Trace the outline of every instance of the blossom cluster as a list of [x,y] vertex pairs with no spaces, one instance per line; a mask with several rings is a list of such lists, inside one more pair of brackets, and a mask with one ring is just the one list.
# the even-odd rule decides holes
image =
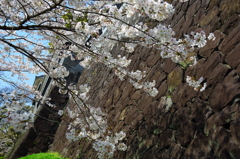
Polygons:
[[149,81],[143,82],[140,81],[146,76],[146,71],[142,72],[139,70],[135,71],[135,72],[133,71],[129,72],[129,76],[132,78],[128,81],[133,84],[133,86],[137,89],[139,89],[144,88],[142,89],[150,95],[150,96],[155,97],[158,93],[158,91],[156,87],[155,89],[155,84],[156,84],[155,80],[152,82],[147,82]]
[[[118,150],[125,151],[127,150],[127,146],[123,143],[117,143],[122,140],[126,137],[126,134],[122,131],[118,132],[120,133],[114,133],[116,134],[112,137],[108,136],[105,136],[105,140],[97,140],[95,141],[97,142],[93,143],[93,147],[98,153],[98,158],[101,159],[108,159],[113,157],[114,153],[115,150],[116,152],[116,146]],[[118,146],[115,145],[118,144]]]
[[[200,30],[199,32],[191,32],[191,36],[184,34],[185,38],[183,39],[170,38],[168,42],[170,42],[165,44],[167,45],[161,45],[160,47],[161,53],[160,53],[163,58],[171,58],[173,62],[178,63],[184,62],[185,63],[190,63],[194,66],[197,62],[195,53],[194,55],[188,54],[193,52],[197,49],[195,48],[200,48],[206,45],[206,36],[204,31]],[[211,33],[208,38],[214,40],[214,35]],[[192,39],[191,37],[192,35]]]
[[199,80],[195,80],[195,78],[188,76],[187,75],[186,81],[189,85],[190,86],[195,88],[193,89],[197,91],[200,90],[200,92],[204,91],[207,85],[205,84],[207,83],[201,84],[203,81],[203,77],[199,78]]
[[[143,8],[145,12],[151,19],[155,19],[159,21],[161,21],[167,18],[172,15],[175,11],[172,5],[168,3],[163,1],[164,0],[156,0],[158,1],[152,0],[147,0],[149,1],[145,1],[148,4],[144,5],[143,6]],[[137,2],[143,4],[145,2],[143,1],[144,0]]]
[[[78,22],[75,29],[79,34],[83,32],[90,35],[97,34],[97,36],[92,36],[91,43],[91,48],[98,58],[86,58],[86,60],[83,64],[87,63],[87,68],[89,68],[90,62],[92,59],[96,62],[102,62],[111,68],[115,68],[116,75],[122,80],[126,79],[125,76],[131,76],[131,71],[127,70],[127,65],[122,66],[115,62],[117,60],[112,58],[111,54],[109,53],[119,40],[126,38],[133,39],[135,40],[131,42],[122,43],[123,47],[121,47],[127,51],[132,52],[137,45],[138,44],[150,47],[151,46],[155,46],[160,51],[160,55],[164,58],[171,58],[173,62],[183,65],[188,65],[192,66],[197,63],[196,54],[192,54],[198,48],[200,48],[206,45],[207,39],[204,31],[191,32],[191,35],[184,35],[185,38],[181,39],[177,39],[172,36],[176,35],[170,27],[160,24],[153,28],[149,29],[147,25],[141,22],[139,23],[135,20],[130,20],[135,15],[143,16],[146,14],[151,18],[161,21],[173,15],[174,9],[171,4],[168,3],[161,0],[156,1],[152,0],[123,1],[119,1],[124,3],[119,9],[111,3],[107,5],[103,4],[102,5],[100,10],[88,8],[100,13],[100,15],[96,14],[92,15],[88,13],[89,19],[92,18],[96,24],[94,29],[89,29],[90,25],[80,22]],[[136,88],[142,88],[145,86],[144,90],[147,90],[153,97],[158,93],[157,89],[152,86],[151,89],[147,86],[149,82],[143,83],[133,77],[129,80],[134,86]],[[98,31],[104,25],[105,34],[99,35]],[[208,37],[209,40],[214,40],[215,38],[211,32]],[[100,6],[101,1],[95,4]],[[123,15],[128,15],[127,17]]]
[[1,134],[0,140],[1,138],[0,143],[0,154],[3,155],[1,154],[6,154],[10,151],[12,146],[14,143],[14,142],[11,138],[10,140],[6,134]]
[[65,68],[67,67],[61,66],[60,66],[56,68],[48,74],[50,75],[50,76],[54,78],[63,78],[69,75],[69,71]]
[[[102,112],[101,108],[95,108],[85,103],[88,99],[87,93],[90,89],[88,85],[84,84],[86,85],[81,85],[79,86],[79,90],[76,90],[73,94],[72,91],[69,92],[70,96],[75,101],[77,105],[75,109],[71,111],[68,107],[67,110],[68,116],[72,118],[73,122],[69,125],[68,130],[69,130],[66,134],[67,139],[72,140],[78,140],[84,137],[88,137],[90,139],[96,139],[100,137],[102,133],[106,131],[107,127],[105,117],[107,114]],[[81,111],[81,114],[77,113]]]
[[8,126],[13,128],[15,132],[22,132],[26,131],[30,126],[31,128],[34,118],[35,114],[34,116],[33,110],[29,109],[25,104],[25,100],[26,96],[23,94],[19,94],[19,92],[15,91],[12,92],[8,94],[4,93],[3,94],[4,104],[0,110],[0,115],[1,113],[2,117],[0,121],[0,125],[8,125]]
[[[100,159],[111,158],[116,150],[116,145],[119,150],[126,151],[127,147],[124,143],[118,143],[118,141],[123,140],[127,135],[122,131],[113,135],[109,130],[108,132],[108,127],[106,117],[107,114],[103,112],[100,107],[96,108],[84,103],[88,100],[87,94],[90,89],[90,87],[86,84],[80,85],[78,90],[75,90],[75,93],[70,95],[76,102],[77,106],[71,110],[68,106],[66,109],[68,115],[72,120],[68,127],[68,131],[66,133],[66,137],[68,140],[75,141],[79,140],[83,138],[88,138],[89,140],[93,140],[93,147],[98,153],[98,158]],[[59,110],[58,113],[61,117],[64,113],[64,110]],[[72,87],[69,89],[76,89],[76,87]],[[81,111],[81,114],[77,113]]]

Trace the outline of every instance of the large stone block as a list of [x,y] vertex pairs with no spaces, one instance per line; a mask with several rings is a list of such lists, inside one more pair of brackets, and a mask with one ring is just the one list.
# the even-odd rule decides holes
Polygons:
[[228,53],[225,59],[225,60],[231,67],[232,68],[234,69],[240,65],[240,43],[238,43],[229,54]]

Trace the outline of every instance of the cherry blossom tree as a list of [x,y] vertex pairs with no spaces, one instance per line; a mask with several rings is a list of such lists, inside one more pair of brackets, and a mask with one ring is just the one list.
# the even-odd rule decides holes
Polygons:
[[[207,43],[204,31],[193,32],[189,35],[184,35],[183,39],[175,39],[174,32],[171,28],[160,23],[154,27],[140,20],[140,17],[147,17],[160,22],[171,16],[175,11],[172,5],[162,0],[137,0],[93,1],[71,0],[18,0],[14,1],[4,0],[0,0],[0,64],[1,62],[0,70],[5,71],[11,71],[13,75],[18,75],[21,80],[27,79],[24,72],[37,73],[43,72],[48,75],[54,80],[54,84],[59,87],[59,92],[64,94],[68,93],[72,102],[74,102],[76,106],[73,111],[67,108],[58,112],[60,116],[64,114],[70,116],[74,121],[70,123],[66,137],[70,140],[78,140],[84,137],[94,141],[93,147],[97,152],[99,158],[111,158],[116,149],[125,151],[127,147],[122,141],[127,135],[122,131],[114,134],[109,132],[106,118],[107,112],[99,107],[97,108],[91,106],[85,103],[89,98],[87,94],[91,86],[86,85],[82,85],[78,88],[73,85],[68,85],[65,79],[69,74],[68,70],[58,62],[60,60],[69,57],[73,60],[83,60],[79,63],[87,69],[91,67],[91,62],[100,62],[115,70],[115,74],[122,80],[128,79],[136,89],[142,89],[148,94],[153,97],[157,95],[159,91],[155,87],[155,81],[145,81],[146,73],[140,70],[129,70],[127,66],[131,65],[131,60],[121,56],[113,57],[111,53],[114,46],[118,45],[127,52],[133,52],[135,47],[139,45],[147,47],[156,47],[163,58],[170,58],[174,62],[185,67],[198,63],[195,55],[189,54],[204,46]],[[18,89],[22,90],[22,94],[18,102],[7,102],[7,100],[16,98],[19,95],[16,90],[9,94],[4,94],[5,104],[6,109],[5,118],[1,120],[1,123],[10,123],[16,131],[23,131],[30,126],[35,114],[30,110],[26,111],[22,113],[18,113],[22,105],[21,101],[30,94],[34,94],[37,100],[44,102],[50,106],[55,107],[46,99],[43,98],[39,92],[23,83],[15,83]],[[187,82],[197,91],[204,91],[206,84],[202,84],[203,78],[197,80],[191,77],[187,77]],[[214,40],[214,35],[210,34],[207,38]],[[15,126],[20,123],[29,123],[26,125]],[[179,0],[184,3],[187,0]],[[10,82],[6,79],[1,80]]]

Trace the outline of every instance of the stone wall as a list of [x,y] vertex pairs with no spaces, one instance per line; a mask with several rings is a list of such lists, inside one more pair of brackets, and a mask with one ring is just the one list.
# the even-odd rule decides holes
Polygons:
[[[137,46],[136,50],[130,54],[125,54],[117,45],[113,51],[113,55],[123,54],[132,59],[130,70],[138,70],[147,71],[147,81],[156,80],[156,85],[160,93],[153,98],[148,95],[142,90],[137,90],[127,81],[121,81],[114,75],[114,71],[101,64],[96,64],[89,70],[84,70],[81,76],[78,84],[88,83],[91,87],[89,104],[107,110],[109,126],[113,132],[125,131],[127,135],[126,143],[129,147],[126,152],[117,151],[114,156],[115,159],[208,159],[220,159],[240,158],[240,135],[238,131],[240,128],[240,81],[239,77],[240,71],[240,16],[240,0],[191,0],[185,3],[180,3],[173,1],[176,11],[172,18],[166,21],[165,24],[170,25],[176,33],[176,37],[180,38],[186,33],[203,29],[207,34],[213,31],[217,40],[208,42],[206,46],[197,52],[197,56],[199,61],[196,66],[183,69],[177,64],[173,63],[170,59],[164,59],[160,57],[159,51],[154,48],[148,48]],[[56,151],[71,159],[81,158],[84,159],[93,159],[97,158],[96,153],[91,146],[91,142],[83,139],[82,141],[70,142],[65,138],[65,133],[68,125],[62,122],[57,131],[52,146],[48,149],[51,151]],[[186,75],[194,76],[197,79],[203,76],[207,83],[207,87],[205,91],[201,92],[194,91],[186,82]]]

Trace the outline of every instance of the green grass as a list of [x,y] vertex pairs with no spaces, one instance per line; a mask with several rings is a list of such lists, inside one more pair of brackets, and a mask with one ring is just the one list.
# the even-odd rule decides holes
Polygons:
[[62,158],[59,154],[55,152],[56,153],[42,153],[34,154],[19,158],[20,159],[68,159],[66,158]]

